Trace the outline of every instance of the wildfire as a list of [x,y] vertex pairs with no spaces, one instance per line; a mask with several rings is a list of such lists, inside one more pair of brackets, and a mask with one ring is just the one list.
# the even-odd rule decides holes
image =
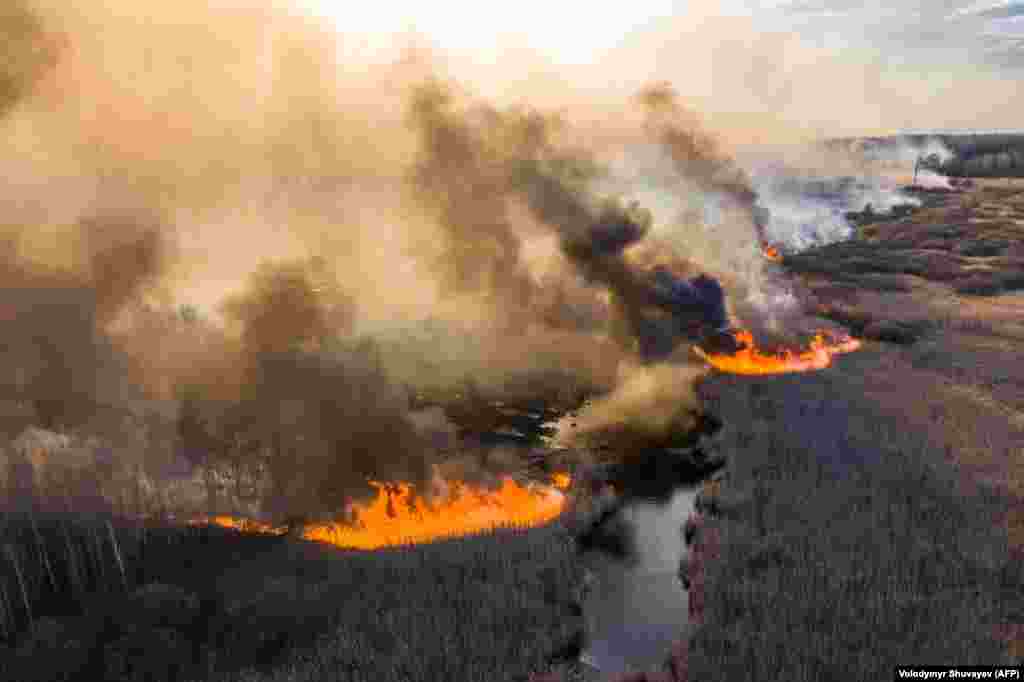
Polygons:
[[780,251],[776,248],[769,245],[765,245],[762,250],[764,257],[771,261],[780,262],[782,258]]
[[560,472],[552,475],[552,484],[560,490],[567,490],[571,484],[571,478],[568,473]]
[[823,332],[817,333],[811,341],[807,350],[799,351],[764,352],[758,349],[751,333],[745,330],[734,331],[735,340],[743,347],[733,354],[719,354],[707,353],[698,347],[694,347],[694,351],[707,362],[721,371],[729,373],[753,375],[762,375],[809,371],[822,369],[830,365],[834,355],[853,351],[861,347],[861,342],[848,336],[834,337]]
[[[249,519],[222,515],[218,515],[210,519],[206,522],[226,528],[231,528],[245,532],[273,534],[283,533],[286,529],[277,527],[264,523]],[[196,525],[205,522],[199,521],[193,521],[190,525]]]
[[[354,521],[349,524],[335,523],[312,525],[304,530],[302,538],[351,548],[374,549],[391,545],[426,542],[448,537],[471,534],[506,525],[530,526],[542,524],[558,516],[565,504],[565,495],[560,491],[569,488],[572,479],[565,472],[552,475],[554,487],[522,485],[506,476],[497,490],[478,488],[459,482],[445,481],[449,493],[444,500],[430,502],[416,494],[411,485],[403,483],[390,486],[371,481],[378,494],[370,503],[355,503],[349,508]],[[227,516],[217,516],[209,521],[214,524],[250,532],[279,533],[285,530],[268,525]]]

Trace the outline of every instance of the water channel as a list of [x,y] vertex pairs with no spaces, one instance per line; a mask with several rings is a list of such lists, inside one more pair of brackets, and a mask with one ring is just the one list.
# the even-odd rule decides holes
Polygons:
[[629,554],[625,558],[597,548],[586,551],[582,557],[591,583],[582,608],[586,624],[587,645],[580,657],[581,662],[606,674],[611,673],[660,669],[667,657],[673,644],[685,635],[688,622],[688,599],[678,574],[679,565],[687,550],[681,528],[693,508],[697,488],[689,485],[678,488],[667,501],[659,502],[639,498],[626,502],[613,518],[605,523],[618,525],[617,531],[628,534]]

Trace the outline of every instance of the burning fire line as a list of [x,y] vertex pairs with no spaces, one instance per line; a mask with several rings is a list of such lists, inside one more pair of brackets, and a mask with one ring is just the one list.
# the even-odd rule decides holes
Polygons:
[[743,347],[732,354],[722,354],[708,353],[695,345],[694,352],[718,370],[728,373],[752,375],[764,375],[810,371],[822,369],[830,365],[834,355],[851,352],[861,347],[861,341],[848,336],[832,337],[821,331],[813,337],[807,350],[799,351],[764,352],[758,349],[751,333],[745,329],[733,332],[735,340]]
[[[357,549],[375,549],[387,546],[423,542],[480,532],[506,525],[529,526],[540,525],[560,515],[565,503],[565,491],[571,485],[571,478],[566,472],[552,475],[552,486],[524,486],[508,477],[503,478],[499,490],[488,490],[453,481],[444,482],[450,491],[444,500],[432,503],[417,495],[411,485],[402,482],[392,487],[371,480],[378,492],[376,498],[368,503],[355,503],[350,508],[354,520],[352,524],[330,523],[308,526],[302,534],[304,539]],[[215,516],[208,523],[249,532],[268,533],[283,533],[286,529],[230,516]]]

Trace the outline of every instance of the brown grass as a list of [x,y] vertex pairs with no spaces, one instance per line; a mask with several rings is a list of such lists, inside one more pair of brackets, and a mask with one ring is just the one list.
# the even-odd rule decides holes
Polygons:
[[[810,309],[849,326],[856,333],[882,341],[841,359],[833,368],[811,376],[758,379],[718,377],[705,388],[731,430],[733,467],[723,492],[732,502],[727,516],[712,521],[723,537],[723,558],[708,567],[706,622],[693,640],[690,665],[694,679],[885,679],[896,661],[967,663],[1019,659],[1024,647],[1021,627],[988,627],[1024,621],[1021,562],[1024,552],[1024,336],[1024,298],[1011,292],[1024,284],[1019,245],[1024,239],[1024,182],[983,182],[969,195],[948,195],[945,204],[894,222],[863,227],[859,239],[786,258],[786,264],[812,292]],[[914,328],[913,338],[884,338],[878,328]],[[751,490],[766,483],[771,496],[755,504]],[[868,278],[899,275],[889,288]]]

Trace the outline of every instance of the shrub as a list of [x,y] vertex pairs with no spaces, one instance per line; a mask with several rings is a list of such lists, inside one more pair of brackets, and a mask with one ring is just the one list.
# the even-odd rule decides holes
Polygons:
[[912,286],[908,281],[906,276],[881,273],[869,275],[857,277],[844,277],[844,281],[848,282],[859,288],[873,291],[890,292],[908,292],[912,290]]
[[922,323],[904,322],[892,320],[883,320],[868,325],[863,332],[864,337],[869,339],[902,345],[910,345],[919,340],[926,330],[926,326]]
[[1009,243],[1003,240],[996,241],[982,240],[979,239],[963,242],[957,245],[954,250],[959,254],[968,257],[992,257],[1001,255],[1008,247]]
[[1004,290],[1009,291],[1024,289],[1024,272],[1009,272],[1011,273],[1006,273],[1001,276],[1001,283]]
[[982,296],[992,296],[1003,292],[1004,288],[1003,282],[997,275],[991,274],[974,274],[963,280],[961,280],[954,285],[954,291],[959,295]]

